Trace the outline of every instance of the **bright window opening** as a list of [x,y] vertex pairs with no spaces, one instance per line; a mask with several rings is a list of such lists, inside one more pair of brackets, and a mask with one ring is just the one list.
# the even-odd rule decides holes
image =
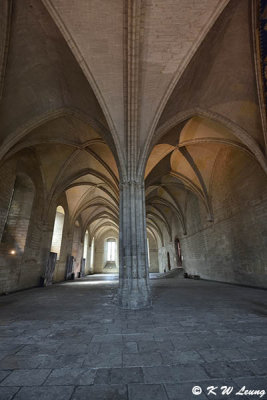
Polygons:
[[90,267],[91,271],[93,271],[94,257],[94,238],[93,238],[91,243],[91,247],[90,260]]
[[148,264],[150,267],[150,255],[149,244],[149,240],[147,237],[147,245],[148,259]]
[[116,252],[116,243],[115,239],[108,239],[107,242],[107,261],[112,262],[116,261],[115,260]]
[[89,234],[87,230],[84,237],[84,245],[83,254],[83,258],[87,260],[88,248]]
[[59,260],[60,256],[60,251],[61,247],[62,237],[64,223],[64,219],[65,215],[63,207],[59,206],[58,205],[56,212],[53,234],[51,248],[51,252],[57,253],[57,260]]

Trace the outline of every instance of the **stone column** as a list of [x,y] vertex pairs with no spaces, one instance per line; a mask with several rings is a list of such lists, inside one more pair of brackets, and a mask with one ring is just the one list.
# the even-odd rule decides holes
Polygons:
[[129,181],[120,184],[120,235],[119,239],[120,243],[120,277],[118,299],[119,304],[122,308],[131,309],[139,309],[151,306],[151,301],[149,279],[149,270],[147,248],[146,221],[145,210],[145,203],[144,182]]

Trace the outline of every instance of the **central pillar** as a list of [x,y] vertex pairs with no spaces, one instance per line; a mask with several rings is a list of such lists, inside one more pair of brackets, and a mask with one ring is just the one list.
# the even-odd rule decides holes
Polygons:
[[120,259],[120,273],[118,298],[119,306],[126,309],[139,309],[146,308],[151,306],[151,300],[149,280],[149,272],[147,246],[145,203],[144,182],[128,181],[120,184],[120,235],[119,239]]

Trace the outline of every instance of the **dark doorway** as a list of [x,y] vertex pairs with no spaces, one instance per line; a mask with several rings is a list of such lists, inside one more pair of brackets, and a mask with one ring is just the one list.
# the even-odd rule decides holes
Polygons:
[[167,252],[167,256],[168,268],[169,272],[171,270],[170,257],[169,252]]
[[177,264],[178,266],[182,266],[182,260],[181,249],[180,242],[178,238],[176,238],[175,241],[175,245],[177,260]]

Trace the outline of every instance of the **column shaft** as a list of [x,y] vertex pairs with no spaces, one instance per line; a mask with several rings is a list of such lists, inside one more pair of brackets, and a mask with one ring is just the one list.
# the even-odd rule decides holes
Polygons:
[[151,301],[149,279],[147,246],[146,231],[145,206],[144,184],[133,181],[122,183],[120,187],[120,277],[119,292],[118,296],[119,304],[122,308],[133,309],[145,308],[151,306]]

